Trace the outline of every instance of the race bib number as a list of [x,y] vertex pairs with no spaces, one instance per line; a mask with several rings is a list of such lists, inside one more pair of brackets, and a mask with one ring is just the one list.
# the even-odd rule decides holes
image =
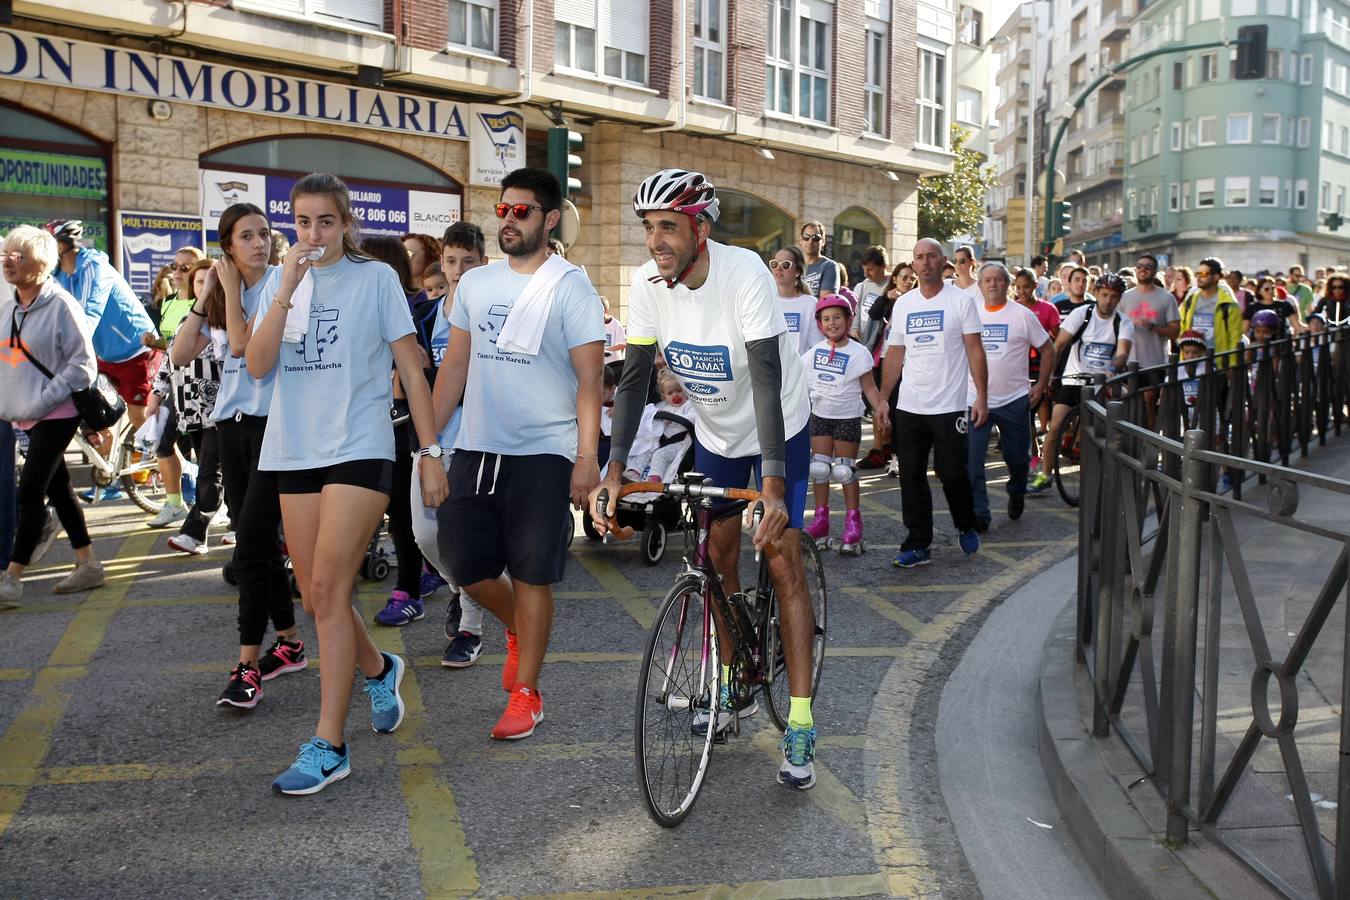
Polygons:
[[733,381],[733,376],[729,348],[724,345],[704,346],[672,341],[666,346],[665,355],[668,368],[678,376],[693,399],[702,400],[722,392],[717,383],[727,383]]
[[1083,345],[1082,360],[1085,366],[1094,369],[1104,370],[1109,367],[1115,350],[1115,345],[1110,343],[1090,342]]
[[1192,322],[1192,328],[1202,332],[1208,337],[1212,337],[1214,330],[1214,312],[1197,312],[1194,316]]
[[443,361],[448,345],[448,337],[438,337],[431,340],[431,357],[434,368],[439,368]]
[[940,310],[907,313],[905,322],[906,344],[907,352],[928,354],[941,353],[944,348],[944,311]]
[[833,383],[843,378],[849,358],[847,354],[836,351],[832,360],[828,350],[819,348],[814,351],[813,368],[817,381],[824,383]]
[[801,330],[801,314],[797,312],[784,312],[784,316],[788,329],[791,333],[798,334]]
[[987,355],[996,356],[1001,356],[1007,348],[1009,329],[1008,324],[985,324],[982,328],[982,341]]

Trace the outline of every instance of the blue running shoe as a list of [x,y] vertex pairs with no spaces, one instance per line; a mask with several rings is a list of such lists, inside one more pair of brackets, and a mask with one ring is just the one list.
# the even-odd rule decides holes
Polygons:
[[383,677],[365,679],[363,689],[370,696],[371,704],[372,728],[378,733],[389,733],[398,728],[404,717],[405,707],[399,691],[405,668],[405,664],[401,657],[381,652],[387,663],[387,670]]
[[407,625],[424,617],[424,606],[421,600],[413,597],[401,590],[393,590],[390,595],[386,605],[375,617],[375,621],[381,625],[396,627]]
[[789,725],[780,746],[783,751],[783,760],[777,775],[778,783],[804,790],[810,789],[815,783],[814,765],[813,765],[816,736],[816,728],[800,728]]
[[980,544],[980,539],[977,530],[973,529],[959,533],[959,544],[962,551],[968,555],[973,555],[979,550]]
[[912,568],[930,563],[931,553],[927,548],[916,548],[908,550],[903,550],[893,559],[893,566],[903,568]]
[[274,791],[289,795],[307,795],[317,793],[329,784],[347,777],[350,773],[349,756],[345,745],[340,753],[329,743],[316,736],[302,744],[296,760],[291,767],[274,779],[271,786]]
[[[716,729],[719,733],[725,730],[733,721],[733,715],[731,693],[728,685],[724,682],[719,689],[719,706]],[[698,735],[706,734],[711,715],[706,709],[697,713],[691,725],[691,733]],[[742,719],[752,716],[757,712],[758,708],[757,700],[752,699],[749,703],[736,712],[736,717]]]
[[95,499],[96,493],[99,489],[92,487],[79,495],[82,500],[87,503],[102,502],[110,502],[125,499],[126,493],[118,486],[110,485],[103,488],[98,494],[98,500]]
[[419,596],[425,600],[430,597],[438,590],[447,584],[438,572],[428,564],[424,564],[423,571],[421,576]]

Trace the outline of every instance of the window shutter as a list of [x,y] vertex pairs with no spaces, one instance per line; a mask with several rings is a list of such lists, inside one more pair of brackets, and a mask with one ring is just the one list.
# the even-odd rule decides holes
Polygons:
[[305,13],[304,0],[251,0],[250,7],[297,16],[301,16]]
[[605,46],[623,50],[646,57],[648,53],[649,23],[649,2],[626,2],[626,0],[603,0],[602,9],[606,24],[604,39]]
[[316,0],[314,7],[317,13],[382,30],[384,26],[384,7],[383,0]]
[[597,26],[596,0],[555,0],[555,20],[595,30]]

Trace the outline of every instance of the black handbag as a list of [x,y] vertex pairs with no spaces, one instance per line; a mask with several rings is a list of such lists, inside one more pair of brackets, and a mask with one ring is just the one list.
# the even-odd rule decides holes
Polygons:
[[[106,429],[117,423],[126,412],[126,403],[106,376],[99,373],[91,386],[71,393],[70,397],[82,420],[86,430],[99,431]],[[12,333],[24,355],[48,380],[54,380],[54,374],[33,356],[21,339],[20,326],[17,319],[17,309],[12,317]]]

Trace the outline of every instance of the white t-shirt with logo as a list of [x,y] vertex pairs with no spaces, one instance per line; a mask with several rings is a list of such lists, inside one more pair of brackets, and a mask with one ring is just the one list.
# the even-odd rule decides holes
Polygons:
[[[1027,396],[1030,390],[1028,371],[1029,350],[1043,346],[1050,338],[1033,311],[1015,302],[1008,302],[996,310],[991,310],[981,303],[977,309],[982,325],[982,339],[988,367],[987,403],[990,410],[1001,407]],[[967,403],[972,405],[976,398],[975,384],[972,377],[968,380]]]
[[707,281],[695,291],[680,283],[668,290],[663,281],[653,285],[648,279],[658,275],[655,262],[649,261],[633,273],[628,320],[629,343],[655,338],[671,371],[678,377],[696,409],[700,427],[698,441],[714,453],[729,459],[760,454],[746,342],[770,338],[778,339],[782,373],[781,399],[786,439],[793,437],[806,425],[810,414],[810,403],[796,338],[787,329],[774,280],[758,255],[749,250],[709,241],[706,245],[710,266]]
[[[1083,305],[1073,311],[1062,323],[1061,329],[1075,335],[1083,325],[1086,317],[1090,315],[1091,319],[1081,337],[1070,350],[1064,371],[1065,377],[1076,375],[1094,375],[1098,373],[1109,373],[1109,368],[1116,353],[1117,340],[1133,341],[1133,322],[1116,311],[1110,319],[1097,315],[1093,306]],[[1120,318],[1118,335],[1113,324],[1114,318]]]
[[817,418],[836,419],[851,419],[859,417],[865,412],[865,406],[859,379],[864,376],[871,377],[872,357],[866,347],[857,341],[850,339],[842,346],[834,348],[827,338],[814,346],[801,356],[806,372],[812,412]]
[[981,333],[982,326],[976,306],[969,294],[949,283],[945,283],[939,293],[932,298],[926,298],[917,287],[901,296],[893,308],[888,345],[906,347],[898,400],[898,409],[920,415],[932,415],[966,410],[966,386],[971,375],[963,335]]
[[788,330],[797,342],[798,354],[803,353],[821,338],[821,334],[814,317],[816,298],[809,295],[800,295],[793,298],[780,300],[780,305]]
[[604,324],[605,339],[603,359],[605,363],[624,360],[624,347],[614,351],[610,348],[620,345],[624,345],[626,341],[626,333],[624,327],[617,317],[612,316]]

